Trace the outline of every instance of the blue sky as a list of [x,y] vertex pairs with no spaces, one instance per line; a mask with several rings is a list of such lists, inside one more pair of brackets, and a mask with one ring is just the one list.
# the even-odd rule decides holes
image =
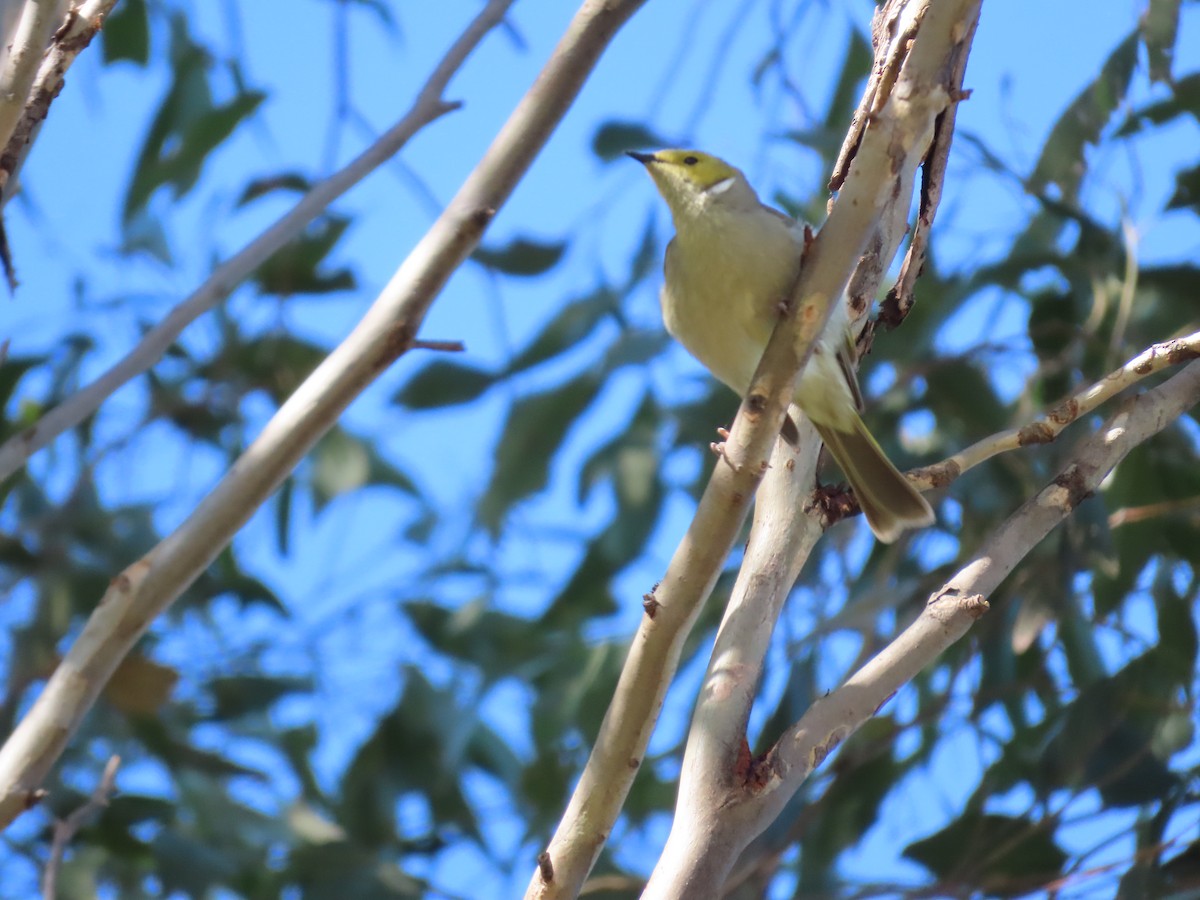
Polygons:
[[[228,4],[193,4],[192,28],[216,47],[244,46],[248,81],[270,92],[262,115],[216,155],[196,192],[171,224],[177,267],[118,257],[120,203],[146,122],[166,86],[166,68],[102,70],[94,52],[77,62],[25,169],[28,200],[11,206],[7,224],[22,285],[0,314],[15,355],[54,348],[69,320],[99,337],[86,371],[97,374],[136,340],[139,321],[155,321],[200,283],[211,262],[235,251],[284,208],[269,201],[229,214],[247,178],[291,170],[327,172],[333,104],[333,3],[259,0],[239,6],[240,34],[229,29]],[[469,264],[453,277],[426,320],[423,337],[464,340],[470,361],[499,368],[566,301],[592,287],[597,271],[619,276],[651,214],[664,234],[668,221],[639,166],[598,161],[589,146],[600,122],[646,120],[659,132],[741,164],[763,195],[818,181],[817,157],[778,136],[819,116],[847,29],[866,27],[870,4],[811,3],[788,45],[787,69],[802,90],[798,100],[770,81],[756,94],[747,79],[769,44],[771,2],[731,4],[656,0],[620,33],[569,115],[487,234],[491,245],[519,236],[553,240],[575,234],[565,262],[543,278],[500,280]],[[237,541],[246,565],[278,589],[298,623],[268,658],[280,671],[307,670],[315,658],[325,670],[322,707],[283,707],[280,716],[317,716],[333,729],[318,753],[324,773],[333,775],[397,695],[397,657],[428,666],[433,679],[450,676],[422,654],[392,605],[421,559],[396,550],[395,536],[417,515],[412,506],[376,491],[339,499],[319,516],[301,507],[291,556],[276,552],[273,509],[256,516]],[[424,130],[402,154],[402,163],[376,173],[336,205],[356,218],[338,259],[354,266],[361,286],[351,296],[277,303],[240,291],[230,307],[263,329],[278,321],[330,345],[345,335],[479,157],[551,50],[574,8],[556,0],[519,0],[510,18],[521,41],[493,33],[451,85],[448,95],[467,105]],[[1141,3],[1008,0],[986,4],[965,80],[974,93],[959,111],[959,130],[977,135],[1018,172],[1028,173],[1054,120],[1138,19]],[[389,455],[426,484],[442,509],[470,508],[487,483],[489,450],[514,394],[498,391],[476,404],[442,413],[402,414],[386,400],[425,360],[410,353],[348,411],[348,427],[381,437]],[[573,430],[548,491],[521,507],[491,557],[497,570],[520,577],[495,600],[513,611],[537,612],[581,552],[554,534],[586,535],[606,519],[611,499],[598,495],[579,506],[568,474],[604,438],[610,425],[600,416]],[[392,124],[478,2],[396,3],[397,34],[364,9],[351,14],[349,83],[355,109],[376,133]],[[1148,221],[1173,181],[1162,161],[1200,138],[1193,123],[1156,134],[1130,152],[1095,154],[1105,190],[1087,199],[1111,222],[1124,208],[1146,232],[1141,256],[1147,263],[1195,255],[1200,244],[1193,217]],[[944,266],[973,265],[998,253],[1032,207],[1016,186],[983,171],[962,141],[956,145],[936,241]],[[176,525],[220,473],[221,461],[153,429],[133,442],[135,465],[101,467],[101,489],[109,500],[154,500],[162,529]],[[691,511],[678,496],[656,532],[652,552],[617,581],[624,610],[603,625],[604,635],[631,633],[641,613],[639,595],[660,576]],[[697,389],[700,372],[681,350],[649,373],[626,373],[606,390],[604,407],[614,418],[627,412],[644,377],[680,396]],[[1022,331],[1022,305],[998,298],[994,307],[965,309],[944,339],[949,348]],[[162,644],[162,657],[219,669],[237,646],[195,648],[218,629],[195,621]],[[973,781],[947,759],[930,774],[944,801],[916,811],[916,832],[932,830]],[[132,385],[114,396],[100,418],[101,434],[122,435],[145,405],[141,388]],[[527,711],[521,691],[506,687],[488,698],[484,713],[505,733],[517,736]],[[855,855],[855,865],[885,874],[917,872],[886,859],[903,836],[875,835]],[[276,622],[241,618],[232,606],[215,611],[218,625],[238,623],[234,645],[273,638]],[[1187,73],[1200,61],[1200,16],[1193,5],[1185,16],[1175,72]],[[455,860],[432,876],[451,891],[489,872],[485,859]],[[700,672],[685,672],[658,742],[677,732]],[[514,389],[532,390],[588,363],[586,352],[531,374]],[[364,128],[343,124],[336,143],[339,163],[364,146]],[[218,332],[210,317],[191,327],[184,340],[194,349],[213,348]],[[640,325],[658,321],[655,293],[645,289],[629,311]],[[466,521],[445,524],[432,538],[444,549],[469,538]],[[675,460],[681,482],[707,460],[701,451]],[[84,303],[76,302],[76,277],[87,272]],[[136,316],[107,304],[131,296]],[[721,70],[710,71],[715,47],[721,47]],[[478,588],[463,584],[463,602]],[[884,338],[874,356],[887,358]],[[1136,97],[1149,91],[1142,75]]]

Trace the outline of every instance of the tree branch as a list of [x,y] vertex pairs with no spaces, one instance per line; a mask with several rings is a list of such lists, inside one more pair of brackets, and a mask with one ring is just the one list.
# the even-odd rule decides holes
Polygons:
[[924,490],[945,487],[967,470],[1001,453],[1026,446],[1053,442],[1070,425],[1140,380],[1161,370],[1200,358],[1200,331],[1186,336],[1154,344],[1099,381],[1076,393],[1028,424],[989,436],[936,464],[912,470],[907,475],[912,482]]
[[485,35],[500,23],[514,0],[490,0],[444,55],[406,114],[374,143],[342,169],[313,187],[296,205],[234,256],[216,268],[206,282],[179,304],[124,357],[94,381],[43,415],[38,421],[14,435],[0,447],[0,483],[24,466],[29,457],[66,431],[80,424],[97,410],[112,393],[153,366],[191,322],[223,301],[232,291],[281,248],[294,239],[334,201],[397,153],[420,129],[460,106],[442,98],[448,84]]
[[215,558],[254,511],[267,498],[359,393],[410,346],[428,309],[451,274],[476,246],[487,224],[510,194],[575,98],[608,42],[644,0],[586,0],[538,77],[451,202],[405,260],[355,329],[290,396],[243,455],[178,529],[115,578],[35,703],[0,750],[0,827],[8,825],[26,806],[121,659],[155,619]]
[[[904,201],[897,202],[897,191],[911,193],[912,178],[932,136],[936,118],[952,100],[940,86],[919,91],[889,82],[878,92],[870,111],[869,122],[825,223],[810,246],[792,297],[795,313],[776,327],[690,526],[657,588],[633,643],[591,755],[547,851],[552,865],[553,881],[535,871],[526,898],[563,898],[575,896],[604,844],[641,763],[664,696],[678,665],[682,646],[735,541],[753,494],[765,471],[797,377],[832,308],[832,298],[840,298],[863,252],[880,245],[881,220],[893,221]],[[653,878],[647,895],[655,896]]]
[[[897,327],[909,313],[914,302],[914,286],[924,266],[933,224],[941,199],[958,106],[953,102],[938,119],[933,142],[924,166],[918,216],[906,254],[896,281],[881,305],[878,320],[891,330]],[[950,61],[954,69],[949,82],[956,87],[955,100],[966,99],[971,92],[962,90],[968,58],[978,20],[978,15],[968,23],[967,32]]]
[[66,848],[79,830],[91,816],[107,806],[114,791],[116,773],[121,761],[120,756],[112,755],[106,765],[101,778],[88,801],[72,812],[65,819],[55,820],[50,854],[43,873],[42,886],[43,900],[54,900],[58,897],[57,880]]
[[0,146],[7,146],[24,111],[41,62],[49,44],[56,23],[60,21],[60,0],[26,0],[12,45],[8,47],[0,75]]
[[66,21],[54,34],[49,48],[41,59],[32,88],[19,120],[15,125],[0,156],[0,205],[12,195],[8,185],[24,159],[35,130],[47,116],[51,104],[63,88],[66,70],[100,30],[117,0],[86,0],[67,14]]
[[759,785],[750,784],[732,803],[746,808],[742,812],[723,811],[723,815],[754,822],[759,830],[769,824],[818,764],[916,674],[965,633],[987,607],[987,599],[1031,550],[1098,488],[1101,482],[1134,448],[1175,422],[1183,412],[1200,402],[1200,361],[1194,361],[1163,384],[1133,399],[1093,433],[1080,440],[1072,459],[1055,479],[1025,503],[991,535],[972,560],[928,598],[925,610],[898,638],[836,690],[816,702],[795,725],[786,732],[756,767]]
[[714,879],[711,891],[699,890],[693,881],[680,892],[647,896],[714,897],[737,855],[777,817],[804,781],[836,747],[879,710],[903,686],[967,631],[988,608],[987,598],[1030,551],[1097,489],[1101,482],[1130,451],[1174,422],[1183,412],[1200,401],[1200,362],[1193,362],[1167,382],[1135,399],[1079,444],[1072,459],[1059,475],[1011,516],[960,571],[929,598],[922,614],[891,644],[833,692],[817,700],[760,760],[747,760],[736,778],[726,777],[720,796],[708,799],[718,813],[706,820],[702,846],[691,848],[701,874]]
[[[740,851],[755,835],[727,817],[726,797],[740,795],[757,777],[744,733],[777,616],[800,569],[823,529],[817,518],[795,515],[814,473],[819,444],[808,428],[799,452],[777,447],[737,584],[720,627],[687,742],[674,823],[666,845],[643,896],[649,898],[716,897]],[[956,69],[945,61],[967,52],[960,42],[971,35],[978,8],[976,0],[955,2],[894,4],[878,14],[876,25],[876,77],[870,82],[830,185],[839,191],[829,221],[816,238],[836,237],[847,244],[868,251],[851,280],[848,300],[854,313],[864,314],[905,233],[917,170],[926,156],[938,122],[960,92],[948,78]],[[856,201],[863,182],[875,183],[878,217],[868,230],[853,236],[829,230],[841,205]]]

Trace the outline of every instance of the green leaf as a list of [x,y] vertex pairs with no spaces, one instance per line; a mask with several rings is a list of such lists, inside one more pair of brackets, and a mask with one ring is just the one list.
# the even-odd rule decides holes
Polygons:
[[414,496],[419,496],[419,490],[410,477],[382,458],[375,446],[337,426],[329,431],[317,444],[311,453],[312,465],[311,483],[315,510],[319,513],[333,498],[368,485],[392,487]]
[[245,206],[253,201],[278,191],[302,194],[306,193],[312,188],[312,183],[308,177],[296,172],[285,172],[274,175],[257,178],[248,183],[234,205],[239,208]]
[[231,596],[237,599],[243,609],[255,604],[260,604],[277,613],[287,616],[289,611],[273,590],[262,581],[244,571],[238,563],[232,545],[228,545],[188,591],[185,595],[188,604],[203,604],[221,596]]
[[196,373],[200,378],[217,383],[230,384],[239,395],[261,389],[277,404],[282,404],[329,354],[327,348],[286,333],[272,333],[240,341],[236,336],[224,344],[219,354],[196,369]]
[[237,413],[227,407],[209,403],[205,400],[195,401],[190,400],[184,384],[164,382],[152,371],[146,374],[150,389],[150,405],[147,416],[149,420],[162,418],[170,422],[187,435],[221,448],[225,429],[240,422]]
[[1061,189],[1063,201],[1074,201],[1087,168],[1085,146],[1097,144],[1104,128],[1125,99],[1137,60],[1138,36],[1136,31],[1124,39],[1106,61],[1098,77],[1075,98],[1052,129],[1030,179],[1031,189],[1041,191],[1049,184],[1055,184]]
[[284,556],[289,555],[292,503],[296,481],[294,475],[285,479],[275,499],[275,528],[276,546],[279,553]]
[[144,822],[155,822],[168,823],[178,815],[177,805],[166,798],[127,792],[123,790],[118,792],[111,798],[101,814],[101,823],[108,827],[124,830]]
[[[13,395],[19,382],[25,374],[46,362],[46,356],[6,356],[0,363],[0,414],[4,411]],[[4,434],[9,430],[7,426],[8,419],[5,415],[3,424],[0,428],[0,435]]]
[[235,776],[242,776],[264,784],[270,779],[264,772],[236,763],[217,752],[197,748],[174,734],[161,717],[140,717],[130,723],[132,731],[150,753],[157,757],[175,773],[177,778],[186,775],[197,775],[221,778]]
[[155,864],[155,870],[161,883],[164,893],[171,894],[178,892],[184,896],[197,897],[208,896],[210,889],[232,879],[237,872],[236,863],[228,852],[173,829],[166,829],[158,834],[151,843]]
[[415,667],[405,669],[405,687],[399,703],[382,718],[372,735],[359,748],[342,781],[339,820],[353,837],[366,847],[379,847],[395,842],[395,804],[399,798],[413,793],[426,799],[436,822],[457,826],[474,837],[479,833],[474,815],[462,791],[463,757],[479,724],[473,710],[462,705],[452,692],[433,686]]
[[671,146],[674,142],[654,131],[644,124],[630,121],[611,120],[600,125],[594,134],[592,140],[592,152],[606,163],[617,159],[629,150],[643,150],[647,148],[659,148]]
[[550,663],[559,654],[560,642],[544,640],[545,634],[534,622],[489,608],[488,601],[481,599],[464,604],[454,611],[431,601],[410,601],[402,607],[406,615],[423,638],[437,651],[481,671],[487,683],[507,677],[530,678],[546,670]]
[[1175,191],[1164,208],[1168,210],[1181,209],[1191,207],[1200,213],[1200,165],[1178,171],[1175,175]]
[[987,374],[977,363],[967,358],[935,360],[926,373],[928,401],[932,410],[938,418],[939,429],[945,430],[954,440],[967,442],[972,438],[993,432],[1005,418],[1005,411],[988,379]]
[[657,210],[653,210],[647,216],[640,240],[630,265],[629,277],[625,285],[626,292],[650,276],[662,272],[663,253],[660,247],[657,226]]
[[478,367],[443,359],[435,359],[418,370],[391,398],[392,403],[414,410],[421,410],[453,406],[470,402],[476,399],[495,383],[496,376]]
[[642,330],[625,329],[609,348],[606,354],[602,370],[612,372],[627,366],[640,366],[655,358],[669,346],[671,340],[665,331],[660,329]]
[[618,308],[617,298],[608,289],[601,287],[589,296],[567,303],[542,329],[526,348],[515,357],[506,368],[506,373],[510,375],[524,371],[574,348],[592,334],[601,322],[613,316]]
[[815,151],[820,155],[826,169],[832,166],[846,137],[846,128],[862,94],[863,81],[869,73],[873,55],[869,42],[856,30],[852,30],[837,82],[821,123],[811,128],[789,130],[780,135],[785,139]]
[[325,269],[323,265],[351,222],[348,218],[327,213],[310,223],[302,234],[278,250],[257,269],[251,277],[261,293],[286,297],[296,295],[316,295],[353,290],[357,283],[353,272],[347,268]]
[[1152,126],[1160,126],[1168,123],[1181,116],[1189,115],[1200,121],[1200,72],[1196,72],[1179,79],[1173,84],[1172,96],[1167,99],[1153,102],[1138,110],[1133,111],[1118,130],[1116,136],[1120,137],[1129,136]]
[[494,777],[503,784],[513,789],[518,788],[521,780],[522,768],[520,759],[499,734],[485,724],[481,722],[471,735],[464,755],[467,762],[472,766]]
[[309,678],[277,677],[262,675],[241,675],[210,679],[206,687],[214,702],[213,718],[220,721],[226,721],[250,715],[266,713],[276,701],[291,694],[312,692],[313,684]]
[[1089,754],[1085,773],[1089,783],[1097,786],[1106,808],[1137,807],[1162,800],[1167,793],[1179,785],[1179,777],[1170,771],[1166,764],[1151,753],[1147,736],[1132,728],[1118,727],[1106,736]]
[[582,559],[566,583],[539,620],[540,626],[552,630],[576,628],[586,621],[611,615],[619,609],[609,584],[630,557],[616,559],[605,545],[620,528],[615,522],[602,534],[602,540],[590,543]]
[[1154,593],[1158,623],[1159,639],[1158,652],[1166,669],[1171,672],[1181,685],[1186,684],[1191,675],[1195,671],[1197,658],[1200,653],[1200,639],[1190,603],[1176,592],[1166,572],[1155,581]]
[[923,865],[940,880],[949,884],[959,883],[977,886],[990,894],[1009,896],[1026,893],[1028,885],[1051,880],[1062,872],[1067,856],[1054,840],[1052,830],[1028,819],[976,812],[967,812],[941,831],[907,846],[902,855]]
[[[128,223],[159,187],[170,186],[176,199],[188,193],[195,185],[210,154],[225,141],[242,121],[254,113],[266,97],[262,92],[251,91],[241,94],[229,103],[206,110],[198,115],[184,114],[186,125],[173,133],[165,136],[161,144],[145,146],[134,179],[126,198],[124,219]],[[167,145],[167,137],[176,139]]]
[[143,253],[163,264],[169,266],[173,264],[173,256],[166,231],[160,218],[147,209],[141,207],[123,225],[120,246],[120,253],[129,256]]
[[148,64],[150,40],[148,15],[145,0],[123,0],[106,19],[101,33],[104,63],[109,64],[122,60],[128,60],[142,66]]
[[874,56],[869,40],[856,29],[851,29],[847,48],[837,84],[826,111],[824,121],[825,127],[844,131],[861,97],[863,80],[869,75]]
[[1176,731],[1173,715],[1181,711],[1175,698],[1178,690],[1191,682],[1191,671],[1180,672],[1177,655],[1155,648],[1136,658],[1115,674],[1087,685],[1076,699],[1055,714],[1049,722],[1051,737],[1028,776],[1039,796],[1048,796],[1057,790],[1096,787],[1108,807],[1132,807],[1160,800],[1179,784],[1179,777],[1166,766],[1173,750],[1171,733],[1162,734],[1164,724]]
[[532,726],[534,738],[538,746],[561,746],[564,739],[577,732],[582,734],[586,746],[591,746],[605,714],[627,653],[624,643],[609,642],[596,644],[587,644],[577,638],[569,653],[564,654],[564,665],[547,672],[534,681],[537,695],[532,714]]
[[320,440],[311,453],[312,459],[311,483],[315,510],[319,512],[333,499],[342,494],[358,489],[367,483],[370,469],[369,455],[365,443],[339,427],[335,427]]
[[1038,407],[1049,408],[1071,393],[1077,386],[1073,371],[1058,364],[1080,340],[1079,322],[1086,316],[1085,299],[1079,293],[1072,291],[1063,292],[1048,290],[1036,294],[1029,298],[1030,308],[1027,330],[1034,349],[1043,365],[1028,385],[1029,396]]
[[515,404],[506,422],[495,453],[495,465],[490,483],[478,506],[481,521],[492,534],[497,534],[505,516],[513,504],[542,489],[548,483],[550,462],[564,440],[571,425],[588,409],[603,387],[603,378],[590,371],[548,391],[524,397]]
[[304,900],[342,900],[349,897],[358,900],[416,900],[430,895],[428,885],[406,873],[393,861],[385,860],[348,841],[326,841],[319,843],[301,844],[293,848],[289,856],[286,875],[302,887]]
[[210,154],[231,135],[238,125],[256,111],[266,97],[264,93],[242,89],[229,103],[218,105],[214,103],[208,76],[210,60],[206,51],[193,41],[188,31],[186,18],[178,14],[172,18],[172,44],[173,82],[157,111],[144,140],[123,205],[122,222],[127,225],[135,220],[158,188],[170,186],[176,198],[182,197],[194,187]]
[[1180,0],[1151,0],[1140,20],[1139,29],[1146,48],[1149,62],[1149,74],[1152,82],[1170,82],[1172,65],[1179,22]]
[[643,505],[643,500],[657,475],[660,461],[657,444],[657,438],[663,412],[654,398],[646,392],[633,417],[612,440],[603,444],[591,453],[581,468],[577,493],[577,501],[583,503],[591,491],[602,479],[611,479],[623,504]]
[[[881,804],[905,771],[905,765],[896,761],[891,751],[897,728],[889,716],[870,718],[838,754],[834,778],[819,802],[822,827],[814,830],[805,842],[797,894],[804,896],[817,896],[824,893],[832,882],[830,876],[842,851],[857,843],[876,821]],[[801,815],[801,810],[793,809],[793,815]]]
[[506,274],[517,276],[532,276],[541,274],[553,268],[561,259],[567,247],[566,242],[543,242],[519,236],[501,247],[480,247],[471,255],[474,260],[487,267]]
[[[1109,514],[1200,495],[1200,467],[1196,467],[1193,444],[1175,425],[1134,449],[1113,471],[1102,494]],[[1171,527],[1164,528],[1159,518],[1127,522],[1111,530],[1116,559],[1104,569],[1096,572],[1093,585],[1097,615],[1106,615],[1118,608],[1152,559],[1166,555],[1200,565],[1200,529],[1192,518],[1175,515],[1169,519]]]

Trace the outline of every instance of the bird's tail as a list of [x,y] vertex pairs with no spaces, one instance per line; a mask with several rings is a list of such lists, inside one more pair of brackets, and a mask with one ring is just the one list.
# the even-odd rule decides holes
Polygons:
[[853,416],[850,429],[843,430],[824,424],[813,423],[823,441],[844,473],[874,534],[881,542],[892,543],[905,529],[924,527],[933,523],[935,518],[930,505],[904,476],[893,465],[856,412]]

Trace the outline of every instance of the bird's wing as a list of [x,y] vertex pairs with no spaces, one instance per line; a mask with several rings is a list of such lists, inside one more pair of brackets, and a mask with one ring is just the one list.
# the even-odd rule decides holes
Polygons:
[[770,206],[759,203],[762,209],[784,222],[790,228],[794,230],[798,229],[802,231],[804,227],[804,223],[797,220],[782,211]]
[[[861,389],[856,375],[857,361],[857,348],[850,332],[847,328],[835,345],[835,354],[837,362],[853,398],[856,410],[861,411],[864,405]],[[763,209],[787,224],[799,237],[802,243],[805,238],[806,223],[795,219],[781,211],[762,203]]]
[[837,362],[852,395],[856,411],[861,412],[864,407],[863,397],[857,376],[856,367],[857,354],[855,344],[850,332],[846,329],[842,339],[837,344],[835,353]]

